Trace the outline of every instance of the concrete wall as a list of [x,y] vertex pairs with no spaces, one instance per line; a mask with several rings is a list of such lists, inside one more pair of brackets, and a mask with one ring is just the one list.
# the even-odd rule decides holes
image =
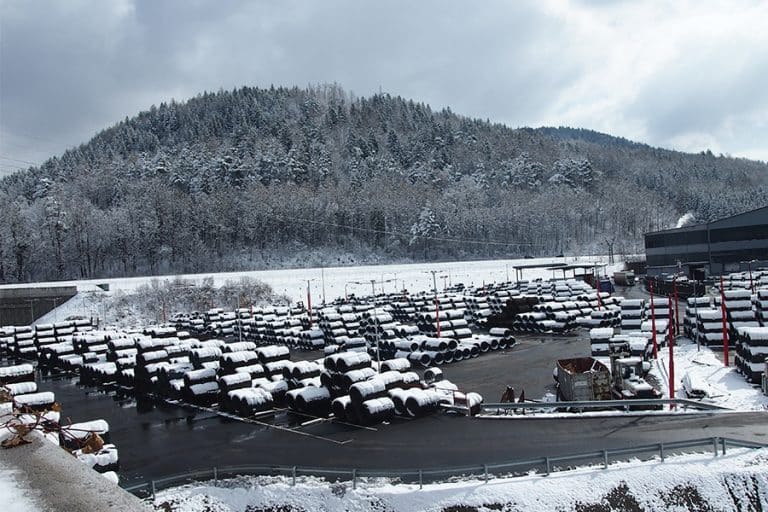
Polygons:
[[0,289],[0,325],[26,325],[31,324],[50,311],[73,297],[77,292],[77,288],[73,286],[62,286],[60,287],[35,287]]

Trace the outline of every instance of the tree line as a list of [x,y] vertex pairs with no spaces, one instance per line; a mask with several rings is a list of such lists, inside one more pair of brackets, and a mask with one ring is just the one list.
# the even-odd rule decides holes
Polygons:
[[358,99],[334,84],[307,88],[246,88],[202,94],[183,103],[169,101],[102,131],[89,142],[27,170],[6,177],[0,183],[0,282],[267,268],[371,262],[489,258],[604,252],[610,242],[617,253],[641,252],[643,232],[671,227],[687,211],[701,222],[767,204],[766,163],[706,154],[688,154],[656,148],[588,131],[567,128],[517,129],[465,117],[385,93]]

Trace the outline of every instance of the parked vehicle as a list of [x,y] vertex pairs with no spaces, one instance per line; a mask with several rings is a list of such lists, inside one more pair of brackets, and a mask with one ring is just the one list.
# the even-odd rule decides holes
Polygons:
[[561,359],[557,361],[556,372],[557,387],[560,398],[565,401],[582,401],[605,400],[611,399],[611,380],[609,370],[605,364],[592,357],[581,357],[583,358]]
[[635,274],[631,269],[626,271],[618,271],[613,274],[613,279],[615,284],[619,286],[635,286]]

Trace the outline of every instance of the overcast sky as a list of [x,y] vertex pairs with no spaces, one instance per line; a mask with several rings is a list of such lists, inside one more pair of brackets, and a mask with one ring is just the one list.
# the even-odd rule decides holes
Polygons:
[[693,152],[707,150],[768,161],[768,2],[764,1],[481,1],[340,1],[64,0],[60,1],[0,0],[0,174],[41,161],[87,140],[99,130],[164,100],[183,100],[204,91],[239,86],[300,85],[337,82],[361,96],[383,91],[515,127],[563,125],[588,128],[655,145]]

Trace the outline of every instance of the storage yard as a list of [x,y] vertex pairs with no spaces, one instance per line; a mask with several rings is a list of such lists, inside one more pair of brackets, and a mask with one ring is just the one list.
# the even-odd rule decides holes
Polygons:
[[[763,413],[768,401],[748,385],[762,377],[758,360],[768,340],[762,312],[768,293],[760,289],[768,274],[752,275],[756,293],[744,289],[742,275],[727,276],[721,297],[680,300],[678,320],[671,297],[650,299],[640,286],[599,293],[585,280],[570,278],[495,283],[480,287],[455,286],[438,293],[394,293],[336,301],[316,308],[269,306],[176,313],[168,323],[131,330],[98,328],[85,319],[3,328],[0,343],[5,356],[0,378],[10,398],[2,410],[29,423],[37,412],[50,422],[50,439],[72,451],[82,462],[130,487],[173,474],[220,465],[263,464],[345,468],[453,467],[690,439],[694,432],[756,440],[768,433]],[[568,413],[567,400],[625,400],[670,397],[664,363],[670,340],[687,348],[697,339],[707,355],[722,345],[723,311],[736,365],[749,395],[740,407],[757,411],[722,415],[717,409],[730,404],[711,388],[698,396],[701,406],[683,401],[702,376],[678,374],[675,397],[681,402],[675,418],[659,406],[627,415],[623,405],[611,413]],[[606,378],[585,396],[565,392],[582,382],[591,386],[593,370]],[[97,450],[83,449],[96,433],[103,443]],[[71,410],[85,423],[67,427]],[[416,449],[420,460],[409,460]]]

